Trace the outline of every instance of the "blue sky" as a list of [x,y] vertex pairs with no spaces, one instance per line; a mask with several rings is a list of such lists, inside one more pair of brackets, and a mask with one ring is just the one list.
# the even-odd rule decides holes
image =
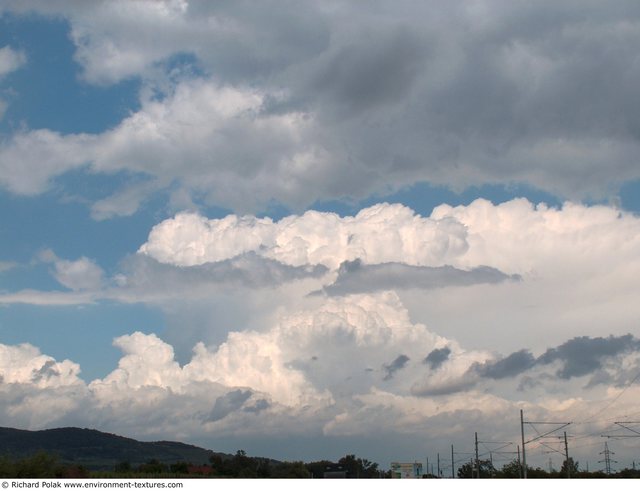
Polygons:
[[[524,6],[495,0],[451,6],[440,2],[375,3],[366,12],[351,1],[324,5],[278,2],[255,6],[167,0],[78,5],[73,2],[8,2],[0,12],[0,388],[6,393],[0,424],[19,427],[88,426],[145,439],[179,439],[225,451],[264,452],[277,433],[276,458],[339,458],[347,443],[366,453],[372,427],[382,427],[387,450],[367,457],[380,460],[415,459],[463,443],[479,420],[498,439],[517,433],[518,410],[576,422],[576,440],[638,411],[632,404],[640,363],[634,273],[640,270],[640,168],[638,164],[640,109],[637,93],[640,11],[633,1],[583,5],[567,1]],[[602,442],[593,437],[581,452],[593,467]],[[611,403],[611,418],[590,419],[591,409]],[[492,423],[497,412],[516,421],[510,431]],[[288,455],[286,448],[306,448],[309,440],[318,442],[306,455]],[[29,400],[45,401],[56,416],[33,409]],[[154,429],[140,427],[149,410],[154,413]],[[117,407],[125,402],[135,408],[125,417]],[[461,427],[452,424],[454,412],[463,411]]]

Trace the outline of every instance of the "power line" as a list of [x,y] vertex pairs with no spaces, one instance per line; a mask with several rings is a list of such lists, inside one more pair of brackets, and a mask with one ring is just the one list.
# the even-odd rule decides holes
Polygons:
[[617,401],[629,388],[634,382],[640,378],[640,369],[632,380],[626,384],[626,385],[618,395],[606,405],[598,411],[587,418],[580,423],[588,422],[592,422],[588,420],[596,417],[603,413]]

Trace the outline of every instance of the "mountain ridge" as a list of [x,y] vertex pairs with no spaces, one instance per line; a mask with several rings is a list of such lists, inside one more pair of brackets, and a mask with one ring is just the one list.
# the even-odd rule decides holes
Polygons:
[[126,437],[89,428],[68,427],[39,430],[26,430],[0,426],[0,456],[6,456],[13,459],[28,457],[42,451],[54,455],[63,463],[71,463],[84,466],[90,469],[112,469],[117,463],[128,462],[132,465],[142,464],[152,460],[167,464],[179,462],[187,462],[198,465],[206,464],[212,456],[217,455],[227,459],[231,455],[217,452],[181,442],[165,441],[145,442]]

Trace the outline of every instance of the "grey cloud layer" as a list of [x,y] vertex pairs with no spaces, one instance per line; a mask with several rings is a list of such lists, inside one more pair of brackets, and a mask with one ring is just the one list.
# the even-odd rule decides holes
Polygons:
[[621,354],[640,351],[640,340],[629,334],[622,336],[614,336],[593,338],[585,336],[573,338],[554,348],[550,348],[537,358],[532,355],[528,350],[521,350],[513,353],[504,358],[475,365],[472,369],[483,378],[499,379],[517,376],[537,366],[548,365],[559,361],[562,367],[556,372],[556,376],[562,379],[567,379],[591,374],[602,368],[605,360]]
[[486,267],[476,267],[467,272],[450,266],[433,267],[423,266],[415,266],[399,263],[389,263],[370,265],[362,264],[361,260],[357,259],[353,261],[346,261],[341,264],[336,281],[322,290],[329,295],[343,295],[355,293],[365,293],[383,290],[400,290],[412,288],[423,289],[430,289],[454,286],[466,286],[485,283],[489,284],[498,283],[509,280],[520,280],[520,275],[507,275],[494,268]]
[[[486,183],[525,182],[566,197],[607,196],[623,181],[640,177],[638,164],[640,110],[634,88],[640,73],[635,59],[640,43],[640,7],[634,2],[604,3],[567,1],[526,4],[496,0],[479,3],[447,4],[440,2],[370,2],[365,9],[353,2],[310,3],[270,2],[249,8],[240,2],[224,4],[205,2],[107,2],[96,8],[78,8],[76,3],[9,2],[7,8],[51,12],[68,17],[78,59],[89,82],[107,84],[138,75],[168,96],[164,100],[144,99],[140,110],[103,135],[58,135],[44,130],[19,132],[1,144],[0,159],[4,187],[19,193],[40,193],[52,178],[88,162],[93,172],[129,170],[150,175],[154,182],[141,191],[147,195],[176,182],[185,194],[204,195],[206,201],[245,210],[257,209],[274,199],[301,208],[319,199],[367,196],[423,180],[459,188]],[[167,81],[163,63],[178,53],[192,54],[207,74],[197,81],[182,77]],[[138,204],[125,189],[94,209],[95,218],[134,213]]]

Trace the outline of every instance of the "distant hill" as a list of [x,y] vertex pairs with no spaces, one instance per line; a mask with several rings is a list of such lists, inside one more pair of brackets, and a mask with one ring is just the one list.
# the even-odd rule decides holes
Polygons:
[[196,464],[208,463],[211,455],[219,455],[225,458],[230,456],[183,443],[166,441],[150,442],[142,442],[132,439],[91,429],[85,429],[70,427],[36,431],[31,431],[0,427],[0,456],[7,456],[13,459],[27,457],[41,451],[57,456],[62,463],[72,463],[85,466],[90,469],[111,469],[120,462],[129,462],[133,466],[153,459],[167,464],[184,461]]

